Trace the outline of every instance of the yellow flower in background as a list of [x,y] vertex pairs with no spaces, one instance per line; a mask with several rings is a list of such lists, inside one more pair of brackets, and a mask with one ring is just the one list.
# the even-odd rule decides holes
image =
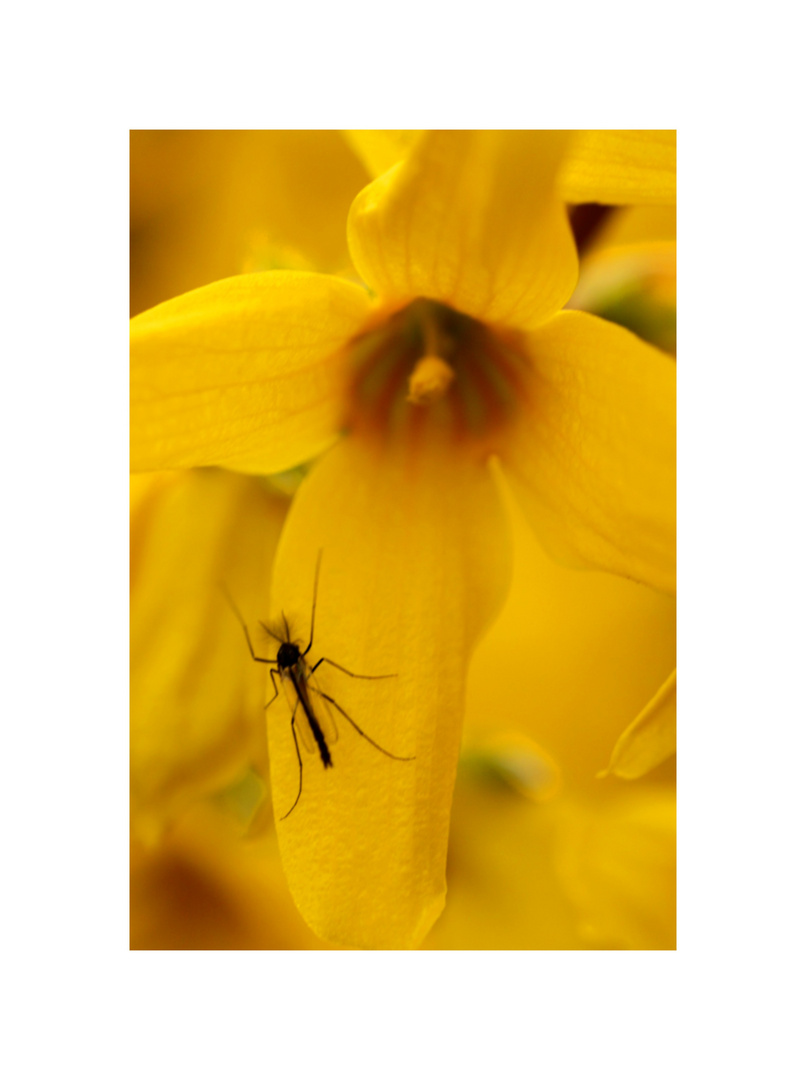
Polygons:
[[675,599],[609,574],[577,574],[546,557],[510,499],[515,544],[513,586],[501,615],[474,655],[469,674],[464,745],[453,808],[448,859],[448,895],[445,911],[424,943],[426,948],[547,949],[611,948],[669,949],[675,941],[675,788],[672,762],[636,780],[597,779],[625,722],[641,710],[675,662]]
[[272,560],[289,501],[254,478],[215,470],[135,475],[131,487],[131,709],[130,744],[132,832],[142,841],[152,841],[193,802],[230,784],[250,765],[267,774],[267,759],[263,715],[265,681],[243,663],[243,645],[226,620],[227,611],[219,589],[222,580],[243,594],[248,610],[257,617],[261,597],[267,594]]
[[353,198],[370,177],[337,131],[131,131],[131,306],[133,315],[179,294],[233,274],[283,265],[339,273],[352,271],[343,224]]
[[[343,724],[332,772],[307,757],[301,805],[277,829],[291,893],[310,926],[325,940],[366,948],[418,945],[442,909],[450,806],[463,719],[465,678],[472,649],[505,599],[509,570],[508,526],[488,457],[498,455],[504,477],[545,546],[559,557],[672,589],[674,577],[674,390],[672,362],[622,329],[578,312],[558,313],[576,281],[576,253],[556,186],[569,143],[560,133],[464,133],[419,135],[408,155],[355,198],[347,232],[354,264],[377,297],[342,279],[283,271],[232,278],[171,301],[132,320],[132,456],[135,469],[166,469],[215,464],[251,472],[277,472],[327,451],[301,485],[286,521],[274,566],[270,617],[287,614],[298,638],[307,641],[316,555],[323,550],[314,657],[327,656],[355,672],[396,674],[394,681],[359,683],[332,670],[321,683],[375,740],[413,762],[386,759]],[[279,817],[298,789],[297,758],[283,701],[269,717],[272,787]]]
[[579,282],[568,306],[593,313],[623,325],[651,343],[674,355],[676,351],[676,206],[629,207],[606,218],[581,262]]
[[[581,261],[579,282],[567,307],[587,311],[616,322],[672,355],[676,354],[676,207],[659,194],[668,186],[657,176],[649,187],[652,205],[631,206],[607,215]],[[676,748],[676,672],[672,672],[653,700],[621,735],[613,751],[608,771],[624,778],[634,778],[645,773],[674,753]]]
[[133,844],[131,858],[131,918],[130,943],[133,950],[186,950],[327,949],[328,945],[315,937],[297,912],[284,881],[274,834],[267,834],[246,843],[233,817],[210,805],[196,805],[157,845]]

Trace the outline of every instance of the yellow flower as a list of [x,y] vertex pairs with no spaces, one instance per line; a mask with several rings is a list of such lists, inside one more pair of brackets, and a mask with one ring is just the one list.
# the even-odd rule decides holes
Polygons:
[[[651,783],[586,799],[571,790],[544,804],[511,789],[504,765],[496,771],[497,757],[488,750],[465,768],[463,757],[456,786],[448,860],[448,891],[445,911],[425,940],[425,949],[674,949],[676,936],[675,841],[675,798],[672,784]],[[478,768],[480,759],[487,763],[487,775]]]
[[131,131],[131,314],[135,314],[176,295],[236,273],[282,265],[339,272],[351,271],[343,223],[353,197],[368,180],[367,172],[336,131]]
[[[469,677],[465,737],[453,803],[447,865],[447,906],[422,945],[427,949],[491,949],[672,948],[675,935],[675,802],[670,770],[657,770],[641,782],[595,781],[592,772],[603,764],[624,718],[636,712],[674,658],[674,605],[672,599],[610,575],[577,574],[544,557],[515,507],[509,506],[515,527],[514,580],[505,608],[474,656]],[[153,847],[134,845],[132,872],[132,947],[142,949],[205,948],[325,948],[296,915],[280,868],[276,834],[271,827],[242,835],[260,793],[254,776],[204,808],[195,806]],[[508,664],[524,675],[503,680],[497,673]],[[533,612],[539,598],[542,618],[536,626]]]
[[516,506],[508,505],[514,528],[514,578],[507,604],[473,658],[469,677],[464,746],[454,800],[448,858],[448,891],[445,911],[425,941],[425,948],[490,949],[673,948],[675,936],[675,794],[672,762],[638,780],[596,779],[621,728],[641,710],[675,661],[675,599],[611,575],[575,573],[542,554]]
[[151,843],[195,801],[234,781],[249,764],[267,773],[265,736],[262,713],[265,685],[260,675],[243,664],[243,642],[231,632],[228,611],[219,587],[223,581],[244,596],[247,611],[257,616],[267,599],[271,563],[289,500],[270,492],[258,479],[214,469],[135,476],[131,486],[131,707],[130,744],[132,832],[140,842]]
[[135,950],[241,950],[324,949],[328,946],[317,939],[304,923],[295,908],[282,875],[273,833],[245,843],[232,819],[212,806],[197,805],[156,845],[133,844],[131,854],[130,947]]
[[[348,239],[354,264],[370,291],[339,278],[281,271],[225,280],[146,311],[132,322],[132,465],[139,470],[212,465],[269,474],[323,454],[300,487],[286,521],[274,565],[270,619],[287,616],[296,640],[308,644],[316,557],[323,552],[312,659],[325,656],[355,673],[397,675],[393,680],[361,681],[322,667],[322,686],[377,744],[408,762],[383,755],[343,720],[332,771],[305,757],[301,803],[277,827],[291,893],[309,925],[324,940],[361,947],[410,947],[420,943],[443,907],[449,814],[462,727],[466,674],[471,652],[505,599],[509,577],[509,531],[491,455],[547,550],[565,561],[631,577],[663,590],[674,588],[674,366],[670,359],[618,327],[580,312],[561,312],[575,285],[578,258],[556,183],[568,141],[561,132],[450,132],[419,135],[406,157],[357,195],[348,218]],[[269,715],[272,790],[278,818],[293,804],[300,783],[296,749],[282,696]]]

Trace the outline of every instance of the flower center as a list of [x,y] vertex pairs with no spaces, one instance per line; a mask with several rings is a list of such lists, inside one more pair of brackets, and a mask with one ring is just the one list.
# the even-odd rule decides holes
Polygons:
[[418,360],[413,371],[408,380],[409,391],[407,400],[413,404],[426,404],[444,395],[455,377],[454,369],[439,356],[427,355]]
[[509,422],[529,390],[531,366],[526,358],[521,336],[512,331],[491,327],[435,301],[419,299],[398,310],[379,313],[349,347],[354,372],[350,428],[387,439],[437,433],[494,450],[496,431]]

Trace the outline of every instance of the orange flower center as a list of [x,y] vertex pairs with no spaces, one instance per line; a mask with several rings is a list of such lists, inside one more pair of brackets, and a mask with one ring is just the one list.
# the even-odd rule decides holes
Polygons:
[[526,359],[521,335],[513,331],[491,327],[433,300],[419,299],[400,309],[377,313],[365,329],[349,345],[354,374],[348,425],[351,430],[383,439],[409,439],[435,432],[489,451],[495,448],[495,434],[510,421],[529,390],[531,367]]

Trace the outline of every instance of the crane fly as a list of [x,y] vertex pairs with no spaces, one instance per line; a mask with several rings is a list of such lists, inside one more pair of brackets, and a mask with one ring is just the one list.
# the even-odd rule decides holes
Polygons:
[[[318,586],[322,554],[320,549],[315,570],[310,636],[304,651],[300,642],[293,639],[285,613],[281,614],[282,622],[273,629],[262,621],[259,625],[280,644],[275,659],[256,656],[246,623],[228,591],[222,586],[226,599],[243,628],[252,661],[270,665],[269,672],[275,693],[264,708],[269,709],[279,695],[276,677],[284,684],[291,709],[291,727],[299,768],[299,789],[294,803],[279,820],[285,820],[297,806],[302,793],[303,765],[297,734],[298,730],[305,749],[311,753],[318,752],[324,768],[333,768],[333,762],[330,747],[338,740],[338,730],[330,710],[331,705],[347,720],[359,735],[382,754],[396,761],[412,761],[414,757],[399,756],[385,749],[367,734],[338,703],[333,697],[323,692],[313,680],[314,673],[323,664],[328,664],[352,678],[371,680],[393,678],[397,675],[362,675],[354,673],[327,657],[322,657],[312,666],[305,660],[313,645]],[[305,719],[297,726],[297,712],[300,706]],[[312,694],[318,699],[316,708]]]

